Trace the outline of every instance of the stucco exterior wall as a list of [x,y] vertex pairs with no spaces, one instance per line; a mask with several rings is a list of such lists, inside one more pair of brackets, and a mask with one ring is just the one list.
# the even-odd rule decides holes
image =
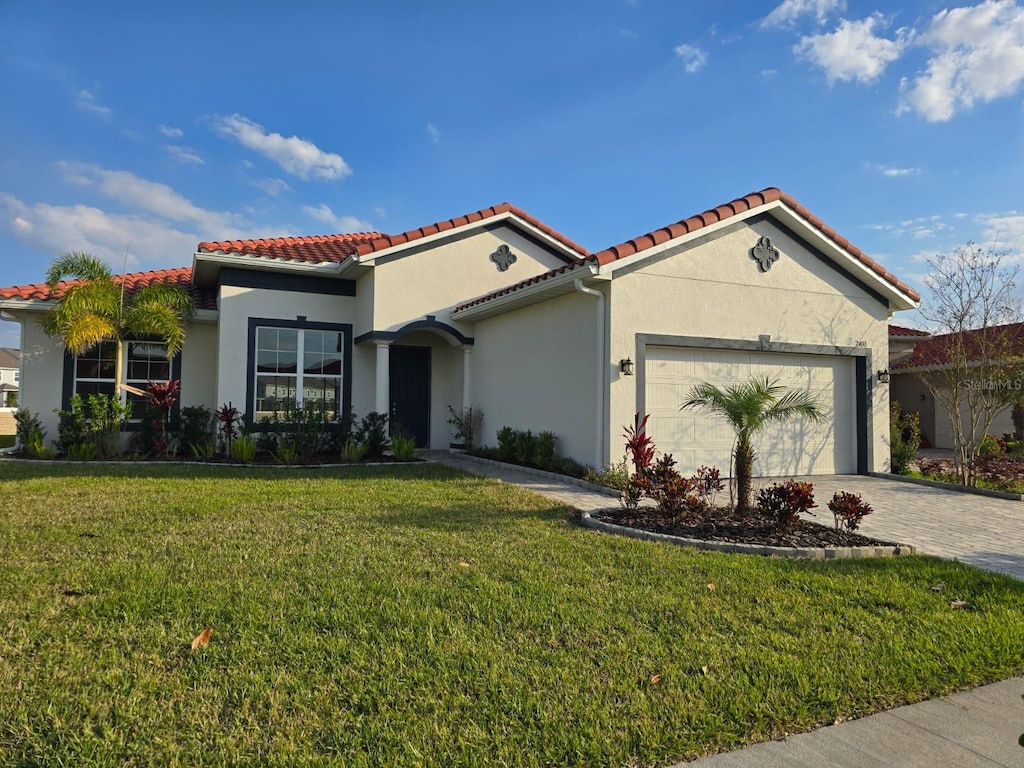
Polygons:
[[912,374],[896,374],[891,377],[890,388],[890,399],[900,404],[901,410],[905,413],[919,413],[922,437],[927,439],[928,443],[934,447],[943,447],[938,445],[936,429],[936,414],[937,410],[934,397],[920,378]]
[[597,358],[597,298],[576,293],[478,322],[474,329],[475,342],[472,366],[473,405],[484,412],[480,444],[496,445],[496,431],[505,426],[537,432],[548,430],[557,434],[559,453],[587,463],[595,464],[596,408],[600,392],[595,373]]
[[37,321],[39,314],[24,312],[9,312],[22,322],[22,344],[21,363],[26,386],[22,386],[19,393],[19,407],[27,409],[37,414],[45,430],[48,443],[57,439],[57,417],[53,410],[61,407],[63,388],[63,369],[64,351],[60,340],[45,335]]
[[[246,410],[248,358],[248,335],[249,319],[253,317],[292,321],[303,315],[308,322],[343,323],[354,323],[357,311],[356,298],[321,294],[221,286],[219,300],[220,316],[217,352],[216,402],[218,407],[229,401],[242,412]],[[369,377],[371,393],[375,367],[364,369],[365,357],[353,355],[353,383]],[[357,389],[353,385],[353,396]]]
[[[439,321],[451,324],[469,336],[467,327],[451,321],[449,315],[452,308],[470,299],[504,287],[566,263],[551,252],[527,239],[511,227],[502,226],[496,230],[477,230],[466,236],[433,244],[428,250],[406,252],[395,258],[384,258],[377,262],[374,271],[373,329],[380,331],[396,329],[429,315],[436,315]],[[507,244],[517,258],[506,271],[500,271],[489,257],[501,244]]]
[[[865,290],[770,221],[764,220],[742,225],[647,262],[626,274],[618,273],[611,285],[610,359],[616,361],[627,356],[637,360],[637,334],[658,334],[758,342],[760,336],[769,335],[772,342],[867,348],[872,353],[867,369],[871,378],[868,433],[868,469],[882,471],[888,468],[888,388],[876,383],[874,371],[888,364],[888,308]],[[609,433],[612,457],[622,455],[620,434],[638,408],[641,377],[614,377],[611,383]],[[780,259],[766,272],[761,271],[749,251],[764,234],[780,252]]]
[[217,409],[220,404],[216,402],[217,388],[216,384],[217,368],[217,325],[213,323],[193,323],[188,326],[185,342],[181,352],[181,386],[180,403],[182,407],[203,405],[211,409]]

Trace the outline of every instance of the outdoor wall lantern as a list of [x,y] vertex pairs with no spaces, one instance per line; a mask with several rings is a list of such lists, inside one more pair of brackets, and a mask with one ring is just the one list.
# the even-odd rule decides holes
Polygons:
[[628,357],[621,360],[620,363],[620,370],[624,376],[632,376],[634,373],[634,364],[632,360]]
[[879,383],[890,383],[890,373],[888,369],[882,369],[877,372],[877,376]]

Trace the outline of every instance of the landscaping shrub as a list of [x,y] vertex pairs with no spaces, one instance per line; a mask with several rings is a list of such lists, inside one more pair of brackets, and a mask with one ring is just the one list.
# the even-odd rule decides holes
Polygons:
[[391,442],[392,452],[396,460],[403,461],[411,461],[415,456],[415,440],[414,438],[399,434],[392,437]]
[[1003,454],[1006,452],[1007,442],[1000,438],[988,434],[983,437],[978,449],[978,455],[982,457],[989,457]]
[[483,421],[483,411],[471,407],[463,409],[460,414],[450,404],[448,408],[450,416],[446,422],[454,428],[454,438],[462,443],[465,450],[471,450],[475,447]]
[[640,501],[647,493],[649,479],[647,473],[653,462],[656,450],[653,441],[647,434],[645,430],[649,415],[644,415],[642,420],[638,412],[634,417],[634,425],[626,427],[625,434],[627,455],[631,458],[633,470],[621,497],[621,503],[626,510],[636,510]]
[[255,458],[257,451],[257,445],[255,440],[249,435],[242,435],[235,439],[233,445],[233,458],[245,464],[251,463]]
[[361,421],[353,436],[356,441],[367,445],[367,459],[374,460],[380,459],[389,446],[389,442],[386,431],[388,416],[384,414],[370,411]]
[[365,458],[369,447],[364,443],[356,442],[355,440],[349,439],[343,446],[341,450],[341,461],[348,463],[359,463]]
[[94,444],[90,443],[78,443],[68,447],[66,451],[67,457],[72,460],[83,461],[88,461],[96,459],[96,448]]
[[280,440],[277,449],[272,455],[275,460],[282,464],[289,465],[296,463],[299,458],[299,454],[294,444],[287,440]]
[[542,431],[536,438],[534,449],[534,457],[537,464],[540,468],[546,470],[550,469],[556,454],[556,437],[554,433],[549,431]]
[[628,459],[624,456],[619,462],[615,462],[605,466],[598,470],[589,468],[583,480],[618,490],[623,492],[627,489],[630,477]]
[[87,421],[84,402],[80,394],[76,393],[70,397],[69,410],[55,409],[58,419],[58,435],[57,446],[60,451],[67,453],[72,447],[91,442]]
[[16,426],[16,435],[18,443],[25,449],[35,437],[37,435],[45,439],[45,431],[38,416],[27,409],[23,408],[17,410],[14,415]]
[[841,525],[849,531],[855,531],[859,526],[861,520],[873,511],[871,506],[864,502],[859,494],[841,491],[835,493],[827,505],[834,516],[835,522],[835,530],[839,530]]
[[205,406],[190,406],[180,409],[180,420],[179,439],[181,444],[188,447],[192,454],[201,458],[214,455],[215,449],[215,429],[216,420],[213,412]]
[[592,467],[576,460],[570,457],[560,456],[555,456],[553,460],[549,471],[560,474],[581,479],[585,478],[588,472],[592,471]]
[[523,431],[519,430],[514,432],[513,450],[514,462],[523,465],[532,465],[536,463],[535,459],[537,446],[536,439],[530,430]]
[[221,406],[215,413],[216,418],[219,425],[221,448],[224,454],[229,458],[233,455],[232,451],[234,440],[240,435],[239,426],[241,422],[241,413],[229,402]]
[[511,463],[515,462],[516,431],[509,427],[504,425],[497,433],[497,448],[498,460]]
[[895,474],[907,474],[910,464],[914,461],[921,446],[921,438],[919,413],[902,413],[899,403],[892,402],[890,408],[890,471]]
[[800,514],[816,507],[813,498],[813,484],[808,482],[802,482],[790,479],[781,484],[773,483],[771,487],[763,488],[757,493],[757,507],[760,512],[773,520],[777,528],[784,529],[797,525],[800,521]]

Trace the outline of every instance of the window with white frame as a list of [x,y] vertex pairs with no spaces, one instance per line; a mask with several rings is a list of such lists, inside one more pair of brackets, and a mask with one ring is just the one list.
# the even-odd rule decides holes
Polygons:
[[[72,394],[76,393],[85,398],[92,394],[113,395],[115,390],[116,342],[102,342],[76,357],[75,361]],[[150,341],[125,341],[124,346],[124,382],[143,391],[150,382],[167,382],[171,377],[171,361],[166,358],[167,350],[164,343]],[[122,393],[133,406],[132,419],[140,419],[147,402],[147,396]]]
[[256,355],[253,412],[255,420],[282,414],[289,407],[317,406],[330,419],[336,419],[342,408],[342,397],[345,333],[340,331],[281,327],[259,326],[255,330],[255,351]]

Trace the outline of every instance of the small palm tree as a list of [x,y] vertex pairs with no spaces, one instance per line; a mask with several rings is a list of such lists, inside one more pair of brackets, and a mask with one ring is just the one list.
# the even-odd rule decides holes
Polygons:
[[752,442],[753,437],[772,423],[780,423],[796,417],[803,417],[813,422],[822,420],[821,408],[808,392],[788,389],[766,376],[723,388],[707,383],[692,387],[680,409],[698,408],[726,419],[737,433],[733,452],[734,476],[737,486],[737,511],[749,512],[754,461],[756,457]]
[[184,342],[186,325],[195,310],[192,298],[177,286],[163,283],[152,283],[126,296],[123,278],[112,274],[108,266],[94,256],[80,252],[70,252],[59,258],[51,265],[47,273],[47,281],[51,295],[55,295],[62,280],[74,280],[62,293],[56,306],[45,314],[42,320],[42,328],[48,335],[59,338],[70,352],[77,355],[104,341],[116,342],[115,393],[118,397],[123,390],[132,390],[123,381],[123,342],[130,336],[156,336],[165,342],[168,360],[180,350]]

